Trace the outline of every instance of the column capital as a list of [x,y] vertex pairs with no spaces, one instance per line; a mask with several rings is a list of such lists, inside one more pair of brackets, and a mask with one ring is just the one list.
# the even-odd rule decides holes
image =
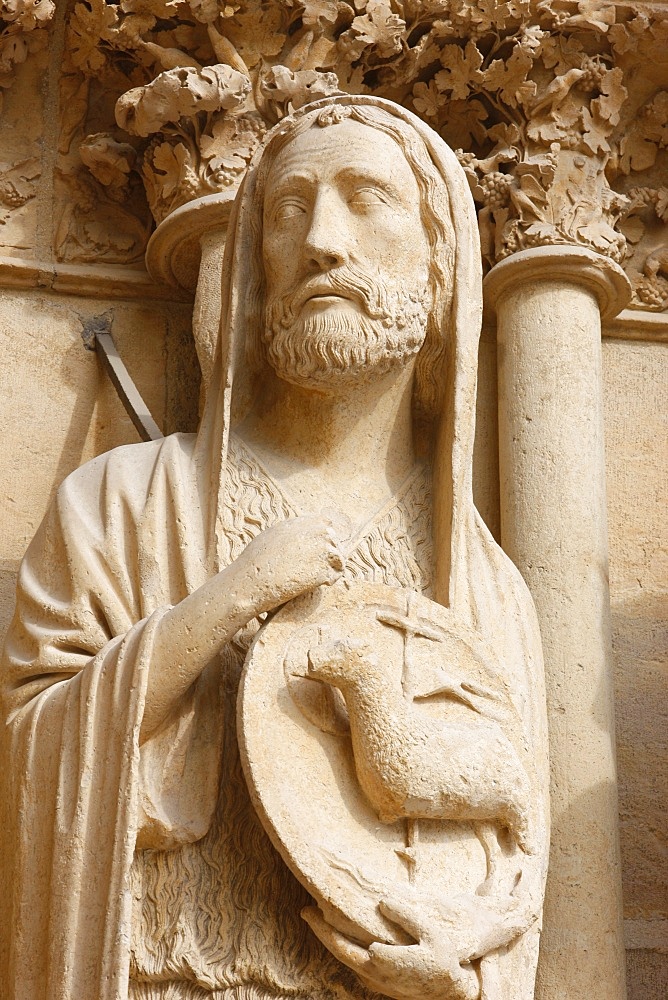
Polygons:
[[602,319],[612,318],[628,305],[632,292],[631,283],[621,266],[611,259],[584,247],[563,245],[537,247],[520,251],[504,258],[489,271],[484,280],[485,307],[496,313],[497,305],[507,292],[531,283],[548,282],[583,286],[596,295]]
[[[622,265],[632,281],[634,306],[657,312],[668,309],[668,192],[665,181],[668,160],[666,64],[668,17],[665,5],[637,0],[518,0],[496,4],[475,0],[406,4],[393,0],[343,0],[247,3],[154,0],[147,6],[138,0],[115,4],[86,0],[63,12],[64,49],[60,80],[62,112],[55,170],[61,216],[56,218],[54,241],[58,260],[132,262],[143,252],[153,218],[158,225],[186,203],[237,190],[255,148],[268,128],[294,108],[337,91],[385,96],[417,113],[456,150],[469,179],[478,211],[483,254],[488,268],[516,252],[544,246],[570,245],[592,250]],[[51,0],[38,6],[23,4],[21,18],[0,14],[0,88],[7,85],[1,53],[12,51],[19,24],[23,32],[54,8]],[[9,213],[20,194],[0,185],[0,202]]]

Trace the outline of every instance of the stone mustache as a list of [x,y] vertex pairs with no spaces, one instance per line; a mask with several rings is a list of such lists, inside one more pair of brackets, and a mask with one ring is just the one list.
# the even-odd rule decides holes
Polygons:
[[473,504],[471,484],[477,348],[481,317],[481,267],[474,210],[464,175],[448,147],[413,115],[381,99],[340,96],[309,105],[279,123],[256,154],[234,208],[223,271],[224,313],[213,376],[199,432],[121,448],[84,466],[64,482],[21,567],[15,615],[5,644],[2,692],[6,718],[5,850],[13,892],[3,899],[5,926],[15,927],[6,976],[6,995],[19,1000],[266,1000],[392,997],[398,1000],[529,1000],[533,993],[548,843],[547,762],[542,660],[533,604],[519,575],[487,531]]

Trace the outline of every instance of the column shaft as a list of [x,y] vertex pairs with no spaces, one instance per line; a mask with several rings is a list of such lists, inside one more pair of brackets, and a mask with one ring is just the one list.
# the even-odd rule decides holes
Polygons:
[[536,603],[544,648],[550,733],[552,840],[536,997],[540,1000],[624,1000],[625,985],[609,603],[607,528],[601,386],[600,306],[594,290],[573,281],[550,278],[548,273],[538,279],[505,284],[497,302],[499,369],[499,416],[502,544],[523,574]]

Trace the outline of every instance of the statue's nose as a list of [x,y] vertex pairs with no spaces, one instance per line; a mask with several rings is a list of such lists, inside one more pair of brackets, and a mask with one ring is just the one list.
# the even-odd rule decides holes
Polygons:
[[343,208],[334,194],[320,193],[313,206],[309,229],[304,244],[304,257],[307,268],[312,271],[328,270],[342,265],[349,260],[350,238]]

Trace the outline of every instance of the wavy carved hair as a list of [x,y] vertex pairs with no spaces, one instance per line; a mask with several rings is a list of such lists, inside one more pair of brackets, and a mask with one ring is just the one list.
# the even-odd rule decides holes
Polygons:
[[455,238],[448,192],[423,140],[415,130],[383,109],[370,106],[354,106],[337,107],[338,115],[331,114],[332,109],[320,109],[299,119],[291,129],[278,133],[267,145],[258,168],[250,214],[250,244],[247,313],[249,321],[246,344],[246,357],[252,374],[259,371],[267,359],[262,335],[265,323],[265,277],[262,262],[262,212],[266,182],[271,167],[278,153],[298,135],[314,127],[328,127],[345,117],[382,132],[391,137],[401,149],[416,179],[420,196],[421,219],[430,245],[431,266],[429,279],[431,303],[425,340],[417,357],[413,395],[414,418],[418,428],[430,426],[441,407],[445,365],[447,359],[453,292],[452,280],[455,254]]

